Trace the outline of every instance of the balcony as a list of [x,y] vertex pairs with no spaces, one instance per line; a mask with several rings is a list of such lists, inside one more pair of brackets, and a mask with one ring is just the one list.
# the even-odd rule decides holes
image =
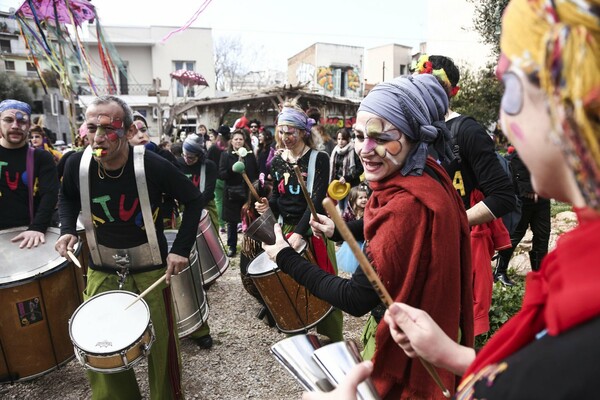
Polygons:
[[[110,94],[121,95],[148,96],[148,91],[155,89],[150,82],[149,84],[140,84],[118,85],[110,91],[109,85],[96,85],[96,90],[98,95],[106,95]],[[80,87],[79,94],[91,94],[92,92],[88,85],[82,82],[79,86]]]

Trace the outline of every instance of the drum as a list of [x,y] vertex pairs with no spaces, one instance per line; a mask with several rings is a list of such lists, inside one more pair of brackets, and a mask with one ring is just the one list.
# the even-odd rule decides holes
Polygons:
[[281,332],[288,333],[304,332],[317,324],[334,309],[331,305],[311,294],[307,289],[296,282],[288,275],[280,271],[275,263],[269,259],[267,253],[263,252],[252,261],[248,267],[248,273],[254,282],[273,317],[278,328]]
[[129,305],[136,299],[137,294],[126,291],[115,290],[101,293],[90,298],[80,306],[76,310],[68,324],[69,333],[76,356],[80,363],[87,369],[103,373],[115,373],[129,369],[138,363],[148,354],[155,337],[148,306],[142,298],[126,310]]
[[[202,273],[199,262],[198,253],[195,246],[190,254],[188,267],[179,274],[171,277],[171,289],[174,305],[179,337],[184,337],[194,332],[208,319],[209,309],[206,294],[203,288]],[[165,230],[164,233],[166,237],[169,249],[170,249],[175,239],[177,232],[176,230]]]
[[227,257],[220,240],[216,227],[213,226],[208,212],[203,210],[198,229],[196,242],[203,278],[204,285],[207,286],[211,284],[226,271],[229,265],[229,258]]
[[[64,364],[73,357],[73,351],[68,332],[68,321],[73,312],[82,303],[83,282],[82,271],[68,260],[58,255],[54,248],[54,244],[59,236],[59,229],[49,228],[46,234],[46,243],[31,249],[19,249],[19,244],[10,242],[13,237],[26,230],[25,226],[0,231],[0,306],[2,310],[0,314],[0,382],[12,382],[31,379],[53,370]],[[79,254],[79,245],[73,253]]]

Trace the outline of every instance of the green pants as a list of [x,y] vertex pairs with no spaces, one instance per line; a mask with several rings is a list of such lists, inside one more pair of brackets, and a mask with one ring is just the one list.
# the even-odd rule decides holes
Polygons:
[[[148,359],[148,373],[151,399],[183,399],[183,393],[181,385],[181,362],[176,324],[174,320],[174,314],[170,288],[163,282],[144,297],[150,311],[150,317],[154,328],[156,339],[152,345]],[[107,374],[87,371],[92,390],[92,399],[130,400],[142,398],[133,368],[119,373]],[[89,269],[87,276],[87,285],[83,295],[85,300],[99,293],[118,289],[118,276],[114,273],[107,273]],[[122,289],[136,293],[140,293],[161,277],[165,272],[164,268],[158,270],[128,275]]]
[[189,338],[194,339],[199,339],[210,334],[210,328],[208,322],[209,321],[206,321],[195,331],[188,336]]
[[215,188],[214,194],[215,192],[215,202],[219,220],[219,225],[217,228],[225,227],[225,223],[222,218],[222,207],[223,203],[224,185],[224,181],[217,178]]

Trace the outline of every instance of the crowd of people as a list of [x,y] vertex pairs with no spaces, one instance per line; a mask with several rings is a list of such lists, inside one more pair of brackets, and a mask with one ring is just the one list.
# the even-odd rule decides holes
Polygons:
[[[303,109],[294,102],[281,103],[273,131],[244,116],[232,125],[210,129],[202,124],[180,141],[151,142],[146,119],[117,96],[97,96],[87,108],[74,150],[63,153],[53,147],[42,125],[33,123],[29,104],[6,98],[0,108],[0,229],[26,227],[11,240],[25,251],[45,244],[45,231],[57,220],[61,234],[54,247],[65,258],[80,239],[76,221],[82,221],[90,253],[84,299],[118,288],[139,294],[165,276],[165,281],[145,296],[156,337],[147,361],[151,398],[182,399],[180,349],[169,281],[187,267],[203,209],[207,211],[213,225],[226,234],[227,257],[240,256],[243,286],[262,304],[266,305],[247,274],[247,266],[263,249],[282,271],[334,308],[315,327],[329,341],[343,341],[343,312],[357,316],[370,314],[362,336],[364,359],[333,394],[306,394],[306,398],[355,398],[356,386],[369,375],[381,398],[441,399],[445,396],[416,356],[437,366],[441,384],[459,398],[594,398],[599,306],[595,262],[596,227],[600,205],[598,138],[600,69],[598,42],[600,16],[596,0],[555,2],[511,0],[503,18],[502,51],[497,70],[506,87],[500,110],[502,125],[512,145],[508,155],[513,169],[511,180],[497,156],[493,141],[478,121],[450,110],[451,101],[459,92],[460,72],[451,59],[441,55],[421,56],[412,75],[377,84],[360,103],[355,124],[338,130],[332,138],[320,123],[319,109]],[[478,352],[473,349],[474,337],[488,331],[493,280],[512,286],[506,270],[512,254],[529,227],[535,232],[523,309]],[[387,308],[354,257],[335,251],[342,238],[322,204],[332,183],[347,186],[349,195],[339,198],[338,209],[395,303]],[[94,399],[133,399],[142,397],[132,368],[115,374],[87,371]],[[573,204],[581,225],[561,238],[556,249],[549,253],[550,197]],[[246,236],[238,247],[238,235],[265,212],[275,215],[275,244],[261,244]],[[207,321],[190,336],[204,349],[213,346]],[[521,218],[517,228],[509,231],[500,217],[515,211],[522,203]],[[178,229],[170,248],[163,230]],[[251,181],[260,198],[253,198],[245,178]],[[338,277],[338,267],[352,274],[350,278]],[[495,271],[491,266],[495,251],[498,259]],[[261,314],[274,321],[266,306]]]

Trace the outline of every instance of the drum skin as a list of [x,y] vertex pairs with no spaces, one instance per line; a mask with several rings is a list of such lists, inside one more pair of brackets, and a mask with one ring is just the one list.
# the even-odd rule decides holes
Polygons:
[[[0,382],[21,381],[31,379],[53,370],[69,361],[74,355],[68,332],[68,321],[82,301],[83,280],[82,271],[72,263],[59,256],[54,249],[54,244],[59,236],[58,229],[50,228],[46,234],[46,243],[34,249],[19,249],[17,244],[11,243],[10,239],[27,228],[23,227],[0,231],[0,238],[2,281],[0,285],[0,362]],[[19,260],[24,264],[24,258],[29,265],[20,265]],[[11,276],[19,279],[11,282]],[[30,262],[37,257],[38,263]],[[79,246],[74,251],[78,254]]]
[[276,264],[268,258],[267,253],[263,252],[252,261],[248,267],[248,274],[252,279],[272,315],[279,330],[284,333],[297,333],[304,332],[316,325],[334,309],[331,305],[311,294],[305,287],[300,285],[288,275],[279,270]]

